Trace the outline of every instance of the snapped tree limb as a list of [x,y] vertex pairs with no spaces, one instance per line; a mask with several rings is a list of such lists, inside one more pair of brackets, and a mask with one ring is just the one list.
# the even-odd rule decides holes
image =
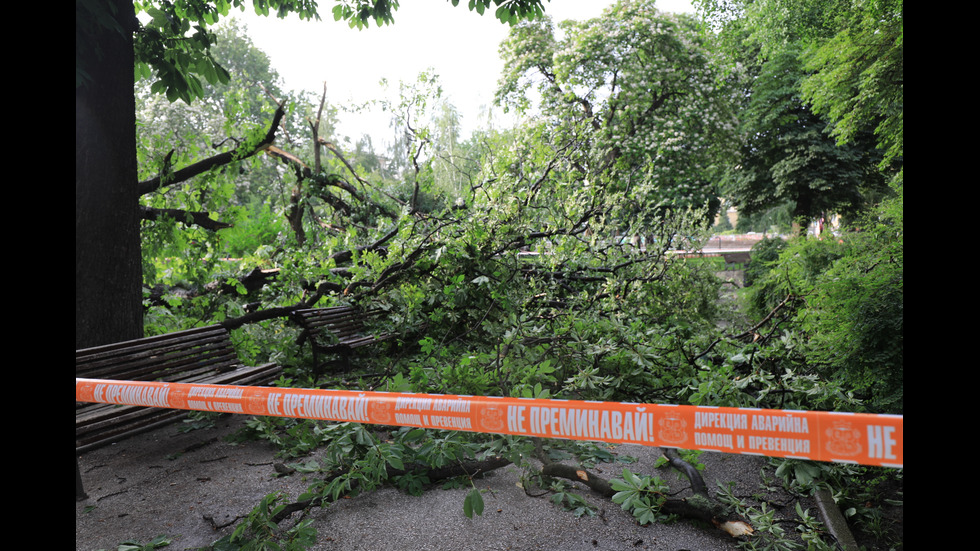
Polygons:
[[156,191],[161,188],[184,182],[195,176],[205,173],[217,167],[223,166],[255,155],[263,151],[274,142],[276,130],[279,126],[285,114],[285,109],[281,105],[277,108],[272,122],[264,138],[257,144],[253,146],[247,145],[242,145],[231,151],[223,152],[179,170],[163,174],[137,184],[138,195],[142,196]]
[[223,229],[232,227],[232,224],[211,219],[209,213],[201,211],[189,211],[181,209],[165,209],[149,207],[140,205],[141,220],[158,220],[164,218],[170,218],[178,222],[195,225],[213,231],[217,231]]

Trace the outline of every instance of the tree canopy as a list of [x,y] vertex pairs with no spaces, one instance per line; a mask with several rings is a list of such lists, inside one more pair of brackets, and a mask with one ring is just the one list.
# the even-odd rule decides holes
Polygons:
[[819,115],[831,122],[830,133],[843,143],[859,140],[864,133],[872,131],[883,153],[882,168],[894,176],[899,186],[902,178],[904,85],[903,53],[904,49],[903,3],[899,0],[823,0],[816,2],[797,0],[726,1],[698,0],[697,4],[707,20],[729,36],[730,44],[738,44],[747,33],[747,40],[756,45],[760,58],[765,59],[789,46],[801,50],[802,69],[807,73],[799,82],[802,99]]
[[798,49],[787,48],[771,54],[765,61],[746,59],[746,66],[754,68],[747,84],[748,92],[740,118],[741,147],[736,165],[728,167],[729,183],[725,191],[733,200],[742,214],[751,215],[765,211],[780,203],[790,203],[793,220],[820,218],[824,213],[855,214],[879,199],[886,188],[886,181],[878,168],[882,155],[877,151],[870,132],[841,145],[831,135],[832,125],[811,109],[801,98],[800,83],[804,77]]
[[536,20],[518,25],[501,47],[506,67],[498,94],[498,102],[527,114],[532,109],[542,115],[537,126],[556,140],[567,142],[574,151],[574,166],[579,178],[594,185],[629,187],[636,203],[646,210],[703,207],[710,220],[718,207],[717,173],[732,142],[735,121],[726,87],[714,63],[704,36],[693,19],[657,12],[653,2],[619,2],[610,7],[601,17],[581,22],[563,22],[557,33],[551,20]]

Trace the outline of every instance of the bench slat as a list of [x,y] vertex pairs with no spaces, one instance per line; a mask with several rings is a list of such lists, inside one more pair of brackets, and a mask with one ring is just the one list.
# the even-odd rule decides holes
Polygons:
[[346,306],[305,309],[295,311],[291,317],[303,330],[297,340],[297,344],[302,345],[309,340],[318,372],[320,367],[319,353],[341,353],[344,366],[348,365],[348,356],[352,350],[390,339],[397,335],[391,334],[372,335],[366,333],[364,322],[374,316],[382,314],[382,310],[362,311]]
[[[281,373],[281,367],[273,363],[256,366],[244,366],[240,362],[227,330],[220,326],[210,326],[85,349],[76,350],[76,377],[103,379],[134,380],[210,384],[263,385],[271,383]],[[80,452],[178,420],[186,416],[186,411],[159,408],[105,404],[76,403],[76,451]]]
[[194,367],[230,370],[239,364],[236,353],[224,328],[208,327],[76,351],[76,376],[91,378],[122,378],[130,380],[152,380],[171,376]]

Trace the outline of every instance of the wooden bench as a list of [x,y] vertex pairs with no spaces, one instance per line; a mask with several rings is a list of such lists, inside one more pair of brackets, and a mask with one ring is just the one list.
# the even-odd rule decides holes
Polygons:
[[[242,365],[232,344],[228,330],[220,326],[210,326],[85,349],[76,350],[76,377],[81,378],[214,384],[252,385],[256,386],[267,385],[278,377],[282,368],[273,363],[252,367]],[[76,453],[90,449],[179,420],[187,415],[188,411],[160,408],[84,403],[76,403]]]
[[396,334],[371,334],[366,330],[365,321],[382,313],[381,309],[367,312],[348,306],[336,306],[338,307],[303,309],[293,312],[290,317],[302,330],[296,342],[301,346],[309,341],[313,355],[316,373],[319,374],[323,365],[319,360],[320,354],[336,354],[340,356],[342,369],[349,369],[349,358],[356,349],[394,338]]

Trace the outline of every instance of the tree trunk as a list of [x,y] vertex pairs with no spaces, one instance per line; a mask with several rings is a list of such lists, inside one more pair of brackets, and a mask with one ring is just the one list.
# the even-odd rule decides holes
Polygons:
[[807,235],[809,220],[814,207],[814,199],[810,190],[803,190],[798,194],[792,216],[792,229],[794,236],[803,237]]
[[[142,337],[142,283],[137,178],[134,83],[134,50],[133,33],[136,23],[132,1],[114,0],[116,27],[95,25],[76,31],[76,69],[82,69],[87,77],[80,85],[76,80],[76,349]],[[109,6],[103,6],[106,12],[112,11]]]

